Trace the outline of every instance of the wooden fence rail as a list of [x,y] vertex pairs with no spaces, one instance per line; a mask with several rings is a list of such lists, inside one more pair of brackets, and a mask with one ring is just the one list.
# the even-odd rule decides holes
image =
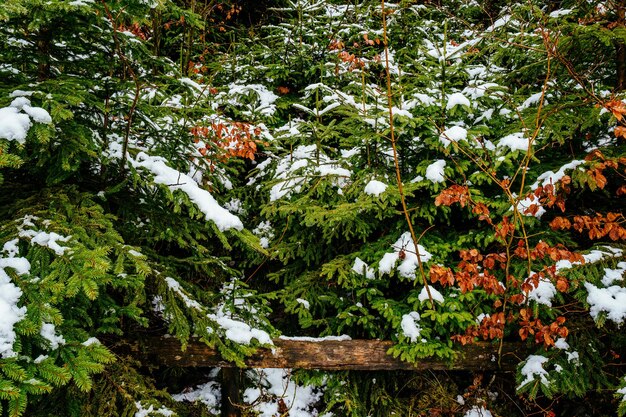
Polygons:
[[[413,364],[402,361],[387,354],[388,349],[393,345],[392,341],[370,340],[329,340],[311,341],[287,339],[275,339],[273,349],[260,348],[257,353],[244,359],[247,368],[281,368],[314,369],[333,371],[348,370],[390,371],[395,370],[414,370],[514,371],[519,362],[525,358],[525,350],[521,344],[505,343],[501,352],[502,356],[498,362],[498,346],[488,343],[478,343],[461,347],[459,357],[453,361],[442,360],[438,358],[428,358]],[[240,401],[240,381],[241,375],[232,362],[225,361],[216,350],[199,341],[190,341],[185,352],[181,352],[181,345],[176,338],[152,337],[131,343],[129,347],[133,355],[148,363],[182,367],[222,367],[222,417],[240,417],[241,411],[237,405]]]
[[[245,358],[246,368],[286,368],[331,370],[463,370],[474,371],[493,370],[512,371],[525,356],[520,351],[522,345],[514,343],[504,343],[502,351],[502,358],[498,364],[498,347],[488,343],[477,343],[460,347],[460,356],[453,362],[436,358],[428,358],[413,364],[402,361],[387,354],[388,349],[392,346],[392,341],[370,340],[331,340],[309,341],[286,339],[275,339],[273,349],[260,348],[255,355]],[[134,344],[131,348],[136,355],[154,363],[170,366],[191,367],[234,367],[234,363],[223,360],[217,351],[198,341],[190,341],[185,352],[181,351],[180,343],[174,338],[150,338]]]

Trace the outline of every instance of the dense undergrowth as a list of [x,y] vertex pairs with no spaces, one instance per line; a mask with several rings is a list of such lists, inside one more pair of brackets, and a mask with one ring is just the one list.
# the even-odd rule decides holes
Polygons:
[[263,416],[514,415],[608,415],[626,412],[626,382],[622,364],[626,341],[621,325],[626,317],[625,260],[626,88],[626,5],[619,1],[503,2],[448,1],[432,2],[321,1],[3,0],[0,9],[0,401],[3,415],[84,416],[212,415],[219,413],[217,373],[160,368],[123,355],[118,347],[141,331],[174,335],[185,345],[192,335],[219,349],[225,358],[236,362],[279,335],[391,339],[395,343],[389,354],[414,362],[433,356],[453,360],[463,345],[480,340],[525,342],[530,355],[521,358],[515,385],[507,375],[459,373],[402,374],[293,372],[289,388],[281,388],[282,373],[248,370],[244,413]]

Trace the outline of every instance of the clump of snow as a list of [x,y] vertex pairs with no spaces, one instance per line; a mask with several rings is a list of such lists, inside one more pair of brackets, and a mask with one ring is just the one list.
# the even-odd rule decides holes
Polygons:
[[458,93],[453,93],[448,96],[448,100],[446,104],[446,109],[449,110],[453,108],[458,105],[463,105],[469,107],[471,106],[469,99],[468,99],[461,93],[456,92]]
[[234,198],[224,204],[224,207],[230,212],[234,214],[244,214],[245,212],[241,200]]
[[299,193],[302,188],[305,184],[308,178],[315,176],[333,176],[337,177],[336,184],[339,188],[343,187],[347,182],[351,175],[351,171],[339,166],[337,162],[333,160],[317,149],[316,145],[301,146],[294,149],[292,153],[286,156],[278,162],[274,177],[278,182],[271,187],[270,192],[270,201],[275,201],[284,197],[288,197],[293,193]]
[[527,151],[529,146],[529,139],[525,137],[525,134],[521,132],[517,132],[506,136],[500,139],[497,145],[498,148],[507,147],[512,151],[520,150],[521,151]]
[[611,286],[615,281],[624,281],[624,276],[626,272],[626,262],[619,262],[616,269],[604,268],[605,274],[602,279],[602,283],[607,287]]
[[294,417],[317,417],[318,413],[315,407],[316,403],[322,398],[323,392],[318,388],[311,386],[304,386],[296,384],[290,377],[290,371],[285,369],[262,369],[250,371],[248,373],[252,378],[257,380],[258,387],[248,388],[244,391],[243,398],[244,402],[252,405],[253,409],[259,413],[259,417],[274,417],[281,414],[279,411],[279,400],[282,400],[289,411],[289,416]]
[[[264,86],[260,84],[250,84],[244,85],[242,84],[230,83],[228,92],[222,92],[216,96],[216,100],[224,100],[228,103],[235,106],[243,106],[247,109],[241,113],[248,115],[253,115],[253,113],[259,113],[265,116],[272,116],[276,110],[275,100],[279,99],[277,95],[270,91]],[[251,96],[257,99],[252,104],[244,104]]]
[[82,345],[87,346],[93,345],[95,344],[99,345],[102,343],[95,337],[91,337],[89,338],[83,342],[82,341]]
[[45,109],[38,107],[32,107],[30,100],[23,95],[18,94],[8,107],[0,108],[0,139],[5,139],[23,144],[29,130],[32,126],[32,121],[48,124],[52,122],[51,116]]
[[536,302],[547,306],[552,308],[552,298],[556,295],[557,291],[555,287],[552,282],[548,279],[543,278],[539,280],[537,287],[532,289],[528,294],[528,299],[532,300]]
[[[439,303],[443,304],[444,302],[444,298],[442,294],[432,286],[428,286],[429,290],[433,300]],[[418,301],[422,302],[429,299],[428,294],[425,285],[420,292],[418,296]]]
[[355,272],[360,275],[364,275],[367,279],[374,279],[375,277],[374,269],[370,267],[363,261],[358,257],[357,256],[351,269]]
[[135,402],[135,404],[137,411],[134,415],[134,417],[146,417],[150,416],[161,415],[167,417],[173,416],[175,415],[174,411],[167,409],[164,405],[157,409],[154,409],[154,405],[150,405],[148,408],[144,408],[144,407],[140,401]]
[[[405,232],[393,245],[394,252],[385,254],[379,263],[379,274],[389,274],[400,258],[402,253],[403,258],[397,268],[400,276],[411,279],[415,279],[415,273],[418,266],[418,258],[416,249],[409,232]],[[426,251],[422,245],[418,245],[420,260],[424,263],[429,261],[432,257],[430,253]]]
[[5,252],[9,258],[11,258],[16,257],[19,253],[19,249],[18,245],[19,239],[15,238],[17,239],[10,240],[8,241],[3,245],[2,252]]
[[492,413],[484,407],[474,406],[469,410],[465,413],[463,417],[493,417]]
[[30,273],[30,262],[25,258],[14,257],[12,258],[0,258],[0,356],[3,358],[9,358],[18,355],[13,350],[13,345],[16,339],[16,334],[14,330],[14,325],[25,317],[27,311],[26,307],[18,307],[19,300],[22,295],[22,290],[13,283],[6,269],[11,269],[19,275],[24,275]]
[[186,194],[192,202],[196,204],[200,211],[205,214],[205,218],[214,222],[220,231],[231,229],[243,230],[243,224],[239,218],[220,206],[211,194],[207,191],[199,187],[197,183],[190,177],[166,165],[166,159],[155,156],[151,156],[141,151],[134,160],[130,157],[131,164],[137,168],[143,168],[149,170],[154,176],[154,183],[166,185],[171,191],[180,190]]
[[310,307],[310,305],[309,301],[306,300],[301,298],[297,298],[296,301],[297,302],[302,305],[303,305],[304,308],[308,310]]
[[540,381],[543,385],[548,386],[550,382],[547,377],[549,375],[547,371],[542,367],[544,363],[548,362],[548,358],[541,355],[530,355],[526,360],[526,362],[522,368],[521,373],[525,378],[522,382],[517,389],[519,389],[528,383],[534,381],[536,376],[539,376]]
[[467,130],[460,126],[452,126],[442,132],[439,138],[441,143],[447,148],[451,142],[458,142],[462,140],[467,140]]
[[387,184],[377,180],[372,180],[368,182],[368,183],[365,187],[364,192],[367,194],[371,195],[378,196],[384,192],[388,188]]
[[[583,254],[584,264],[590,264],[595,263],[607,258],[616,257],[621,257],[623,253],[622,249],[605,246],[603,248],[604,250],[595,249],[586,254]],[[580,265],[582,262],[572,262],[568,260],[561,260],[556,262],[555,266],[558,271],[571,268],[575,265]],[[619,266],[621,263],[617,265]]]
[[607,313],[607,318],[621,325],[626,317],[626,288],[615,285],[605,288],[598,288],[593,284],[588,282],[584,284],[588,292],[587,302],[590,306],[590,314],[596,320],[601,312]]
[[261,246],[264,248],[268,248],[271,240],[275,237],[274,230],[269,221],[264,221],[259,223],[257,227],[252,231],[255,235],[259,237]]
[[420,320],[420,314],[414,311],[402,316],[401,326],[404,336],[410,339],[412,343],[415,343],[420,336],[421,331],[421,327],[418,323]]
[[[543,92],[540,92],[533,94],[525,100],[519,108],[520,110],[525,109],[531,106],[540,102],[543,95]],[[544,97],[544,105],[548,104]]]
[[195,389],[183,392],[179,394],[172,395],[173,401],[184,402],[182,401],[195,402],[200,402],[206,406],[209,413],[216,415],[220,414],[221,404],[221,388],[219,383],[215,381],[210,381],[195,388]]
[[554,346],[559,349],[564,350],[568,350],[570,346],[569,345],[564,338],[560,338],[555,342]]
[[551,12],[549,15],[550,18],[556,18],[570,14],[572,11],[572,9],[558,9],[556,10]]
[[437,160],[428,166],[425,174],[427,179],[434,183],[440,183],[445,181],[444,170],[446,166],[446,160]]
[[531,186],[531,189],[536,189],[539,185],[544,186],[550,184],[555,184],[563,178],[566,174],[566,170],[571,170],[576,168],[580,165],[586,162],[583,160],[574,160],[566,164],[565,164],[559,168],[556,173],[552,171],[547,171],[542,174],[538,177],[536,182]]
[[178,281],[170,277],[165,277],[165,281],[170,289],[176,293],[183,301],[188,308],[193,308],[198,310],[202,310],[202,306],[195,300],[191,299],[183,290]]
[[60,256],[64,255],[65,251],[70,248],[61,245],[57,242],[68,242],[71,238],[71,236],[63,236],[53,232],[49,233],[44,231],[38,231],[30,229],[21,229],[18,236],[29,239],[32,245],[37,244],[43,247],[47,247],[54,251],[56,255]]
[[253,328],[242,321],[226,317],[225,315],[209,314],[208,317],[217,322],[220,327],[225,330],[225,336],[230,340],[236,343],[248,345],[251,343],[252,339],[256,339],[261,344],[273,345],[273,343],[268,333],[260,329]]
[[40,331],[40,335],[49,342],[52,350],[56,349],[61,345],[65,344],[65,339],[60,335],[56,335],[56,330],[54,324],[48,323],[43,323]]
[[566,352],[567,356],[568,362],[572,362],[575,364],[579,364],[580,362],[580,356],[578,352],[576,351],[572,351],[574,352]]

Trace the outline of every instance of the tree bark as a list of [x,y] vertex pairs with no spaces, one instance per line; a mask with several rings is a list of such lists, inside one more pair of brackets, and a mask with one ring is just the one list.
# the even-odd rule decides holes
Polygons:
[[[427,358],[412,364],[386,354],[388,350],[394,344],[390,341],[371,340],[321,341],[317,342],[285,339],[275,339],[273,349],[259,348],[257,353],[245,359],[245,366],[252,368],[285,368],[335,370],[466,370],[474,371],[493,370],[511,371],[516,369],[517,365],[526,355],[522,345],[517,343],[504,343],[500,368],[497,356],[498,346],[490,343],[482,342],[460,347],[461,355],[454,361],[443,360],[439,358]],[[167,366],[192,367],[234,367],[233,363],[223,359],[217,351],[198,341],[190,341],[185,352],[181,351],[180,343],[174,338],[153,338],[133,343],[131,349],[135,355],[146,361]]]

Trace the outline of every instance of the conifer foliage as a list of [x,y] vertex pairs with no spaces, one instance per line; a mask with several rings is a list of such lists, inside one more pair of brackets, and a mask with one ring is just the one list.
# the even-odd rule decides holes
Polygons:
[[413,363],[434,356],[454,360],[461,346],[481,340],[492,341],[495,351],[505,341],[524,342],[529,354],[520,360],[516,387],[502,387],[502,393],[525,395],[520,405],[496,397],[481,376],[436,381],[418,375],[406,383],[386,374],[332,373],[294,373],[291,388],[278,389],[284,376],[273,371],[249,372],[243,413],[262,416],[513,415],[520,412],[572,415],[576,398],[602,398],[605,411],[626,414],[626,381],[620,367],[607,366],[626,354],[626,338],[619,329],[626,318],[625,260],[626,132],[626,5],[619,1],[506,2],[457,0],[414,2],[306,0],[255,2],[143,0],[2,0],[0,12],[0,414],[9,415],[141,416],[219,414],[217,381],[197,379],[187,390],[170,372],[119,353],[140,330],[176,336],[184,348],[192,336],[218,349],[225,359],[237,362],[278,335],[388,339],[395,342],[388,354]]

